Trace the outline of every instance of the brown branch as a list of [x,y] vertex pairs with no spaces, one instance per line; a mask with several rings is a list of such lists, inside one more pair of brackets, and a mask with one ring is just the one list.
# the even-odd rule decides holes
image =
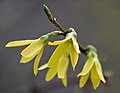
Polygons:
[[64,32],[62,33],[66,33],[66,30],[62,27],[63,26],[59,24],[56,20],[56,18],[52,18],[51,20],[50,18],[50,22],[60,29],[62,31]]

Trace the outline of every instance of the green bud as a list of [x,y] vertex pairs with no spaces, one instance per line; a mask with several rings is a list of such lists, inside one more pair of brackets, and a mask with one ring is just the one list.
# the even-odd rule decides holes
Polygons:
[[96,48],[94,46],[90,45],[88,45],[86,49],[88,50],[86,51],[92,51],[97,52]]
[[49,42],[50,36],[48,35],[44,35],[40,37],[42,38],[41,39],[45,44]]
[[49,20],[53,19],[53,16],[48,7],[44,4],[43,7],[44,7],[44,11],[46,14]]
[[67,31],[69,33],[75,31],[73,28],[68,28]]
[[74,28],[69,28],[68,30],[67,28],[67,33],[73,35],[76,39],[77,37],[77,33],[76,33]]
[[86,49],[86,53],[87,57],[97,57],[97,52],[96,48],[91,45],[88,45]]
[[87,54],[87,56],[88,58],[93,57],[97,57],[97,53],[93,51],[89,51]]

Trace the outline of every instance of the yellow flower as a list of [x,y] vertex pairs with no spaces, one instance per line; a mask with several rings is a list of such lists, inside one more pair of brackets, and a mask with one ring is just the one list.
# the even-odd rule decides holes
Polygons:
[[84,86],[86,83],[89,77],[90,74],[90,78],[92,82],[93,88],[95,89],[99,86],[100,82],[100,80],[104,82],[105,84],[106,82],[102,72],[102,68],[97,55],[96,53],[96,49],[92,46],[88,46],[87,51],[87,59],[82,71],[83,72],[81,72],[77,75],[78,77],[81,76],[79,84],[80,87],[84,87]]
[[14,47],[28,45],[21,53],[22,57],[21,58],[20,63],[26,63],[30,61],[36,56],[34,64],[34,70],[33,70],[35,75],[37,75],[38,71],[39,60],[40,60],[45,46],[49,41],[50,36],[48,35],[43,35],[43,36],[37,39],[33,40],[26,40],[14,41],[10,42],[5,46],[8,47]]
[[59,62],[57,62],[51,67],[48,66],[48,63],[45,64],[40,67],[39,70],[42,70],[46,68],[49,68],[48,72],[47,72],[45,80],[48,81],[49,81],[55,77],[57,75],[59,79],[61,79],[62,82],[65,87],[67,86],[67,73],[69,61],[68,63],[69,59],[68,58],[68,52],[64,54],[63,55],[58,61]]
[[66,54],[66,50],[67,52],[69,49],[70,53],[71,62],[73,69],[74,70],[78,61],[78,58],[80,53],[79,46],[76,40],[77,36],[77,35],[73,28],[70,28],[67,30],[71,31],[71,32],[67,34],[65,39],[64,40],[54,41],[53,43],[49,42],[48,44],[51,45],[58,45],[58,46],[52,55],[48,62],[48,66],[51,67],[57,62],[58,62],[58,61],[62,56],[65,52]]
[[69,61],[69,56],[70,54],[71,62],[73,68],[74,70],[78,60],[78,57],[80,52],[78,44],[76,40],[76,34],[73,28],[71,28],[67,30],[71,31],[67,34],[65,39],[63,40],[58,41],[54,41],[53,43],[50,42],[47,44],[52,45],[58,45],[58,46],[53,53],[49,60],[47,64],[45,64],[38,69],[41,70],[42,70],[46,68],[50,68],[49,69],[46,75],[46,81],[50,81],[52,79],[57,75],[59,79],[61,79],[64,86],[67,86],[67,72]]

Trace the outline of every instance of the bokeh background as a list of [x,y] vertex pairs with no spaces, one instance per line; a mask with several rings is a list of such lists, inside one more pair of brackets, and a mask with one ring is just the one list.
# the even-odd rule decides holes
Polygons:
[[[119,86],[120,80],[120,42],[120,0],[0,0],[0,93],[119,93],[120,91],[120,84]],[[81,70],[81,69],[84,64],[85,59],[84,55],[80,55],[79,63],[76,68],[76,72],[73,72],[71,66],[69,66],[68,77],[68,87],[66,88],[62,85],[61,81],[56,78],[49,82],[45,82],[44,77],[45,79],[45,74],[48,70],[40,71],[37,76],[33,76],[33,64],[34,60],[26,64],[19,64],[20,58],[20,51],[25,47],[9,48],[5,48],[5,44],[10,41],[15,40],[28,39],[32,39],[40,37],[42,35],[54,30],[58,30],[54,25],[50,24],[43,10],[43,4],[47,4],[57,19],[66,29],[70,27],[75,28],[78,35],[78,41],[85,46],[91,44],[95,46],[98,50],[100,59],[103,66],[104,71],[110,72],[111,74],[110,80],[112,81],[111,86],[107,87],[105,85],[101,84],[99,88],[94,92],[91,83],[88,83],[85,88],[82,89],[78,87],[79,80],[76,76]],[[54,48],[47,46],[44,52],[40,65],[41,65],[48,61],[48,59],[52,53]]]

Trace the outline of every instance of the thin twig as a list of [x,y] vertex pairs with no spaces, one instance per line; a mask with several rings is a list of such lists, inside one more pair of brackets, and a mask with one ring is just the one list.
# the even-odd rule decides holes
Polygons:
[[66,33],[66,30],[62,27],[63,26],[59,24],[56,20],[56,18],[52,18],[54,19],[50,19],[50,22],[60,29],[62,31],[64,32],[62,33]]
[[84,45],[79,44],[79,48],[82,53],[85,54],[86,54],[86,50],[87,51],[85,47],[82,46]]

